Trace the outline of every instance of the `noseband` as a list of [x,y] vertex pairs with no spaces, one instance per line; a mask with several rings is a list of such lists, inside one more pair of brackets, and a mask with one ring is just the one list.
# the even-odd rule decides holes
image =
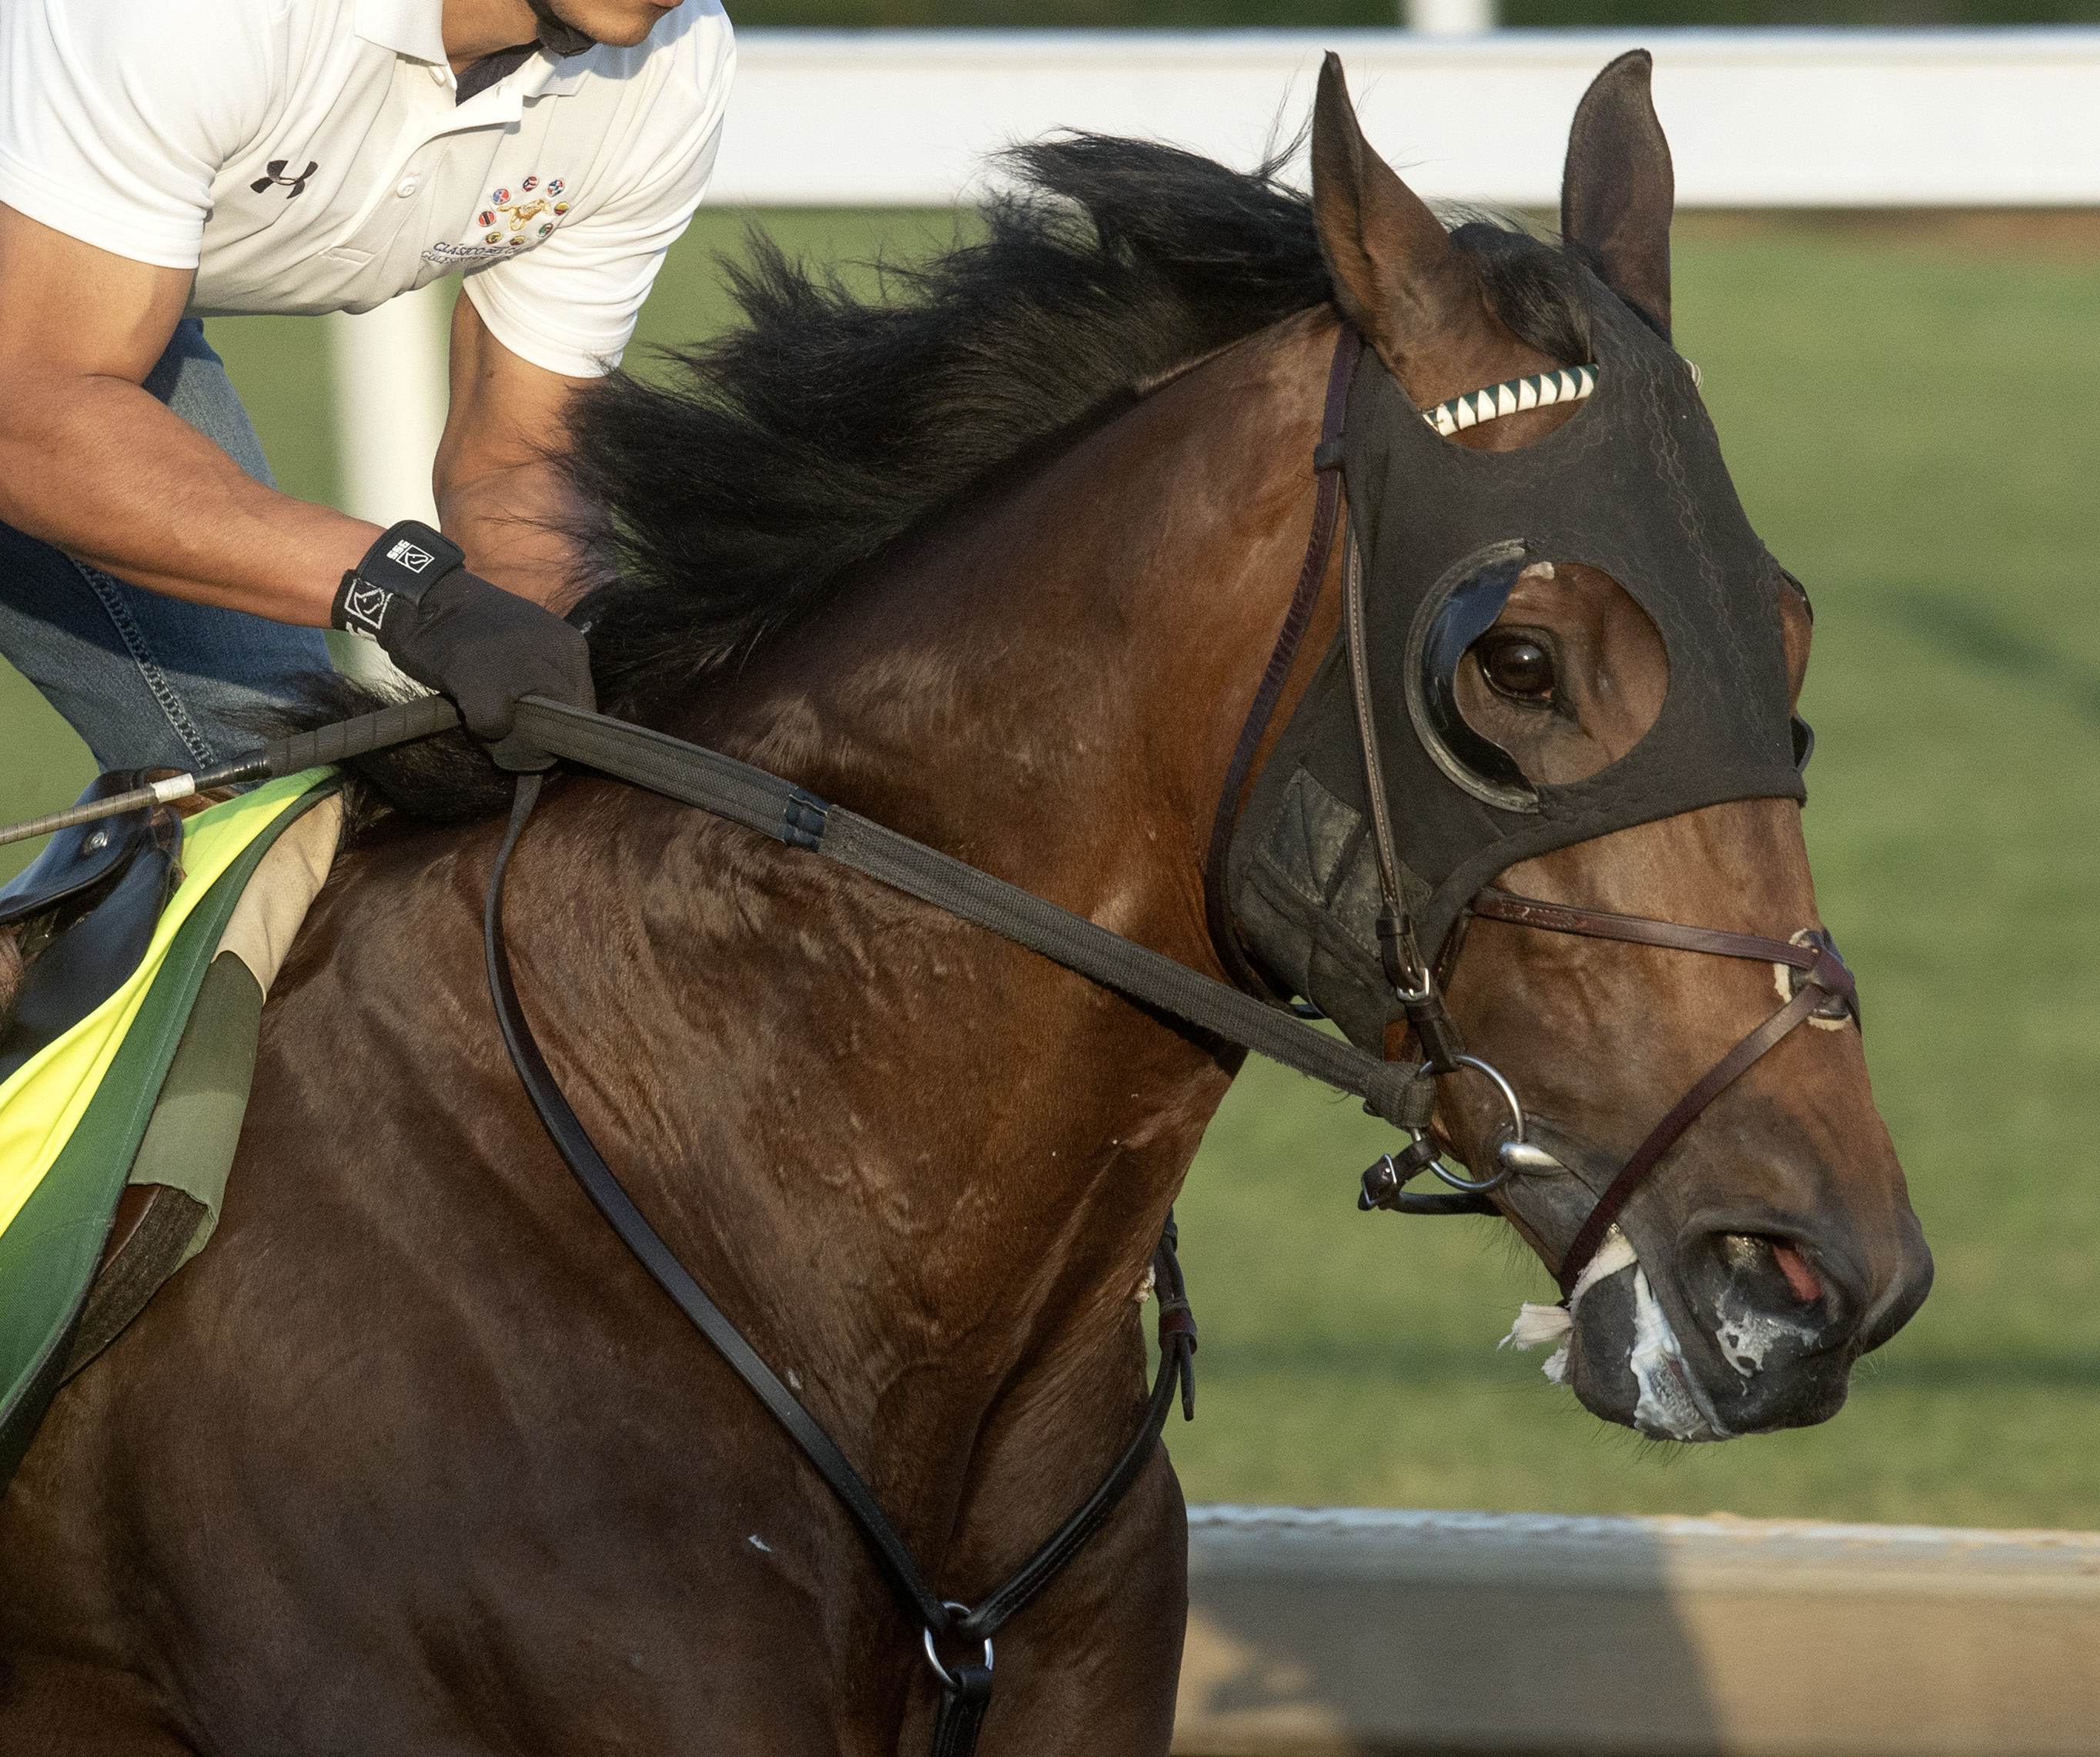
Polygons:
[[1555,1271],[1565,1300],[1630,1199],[1674,1143],[1722,1092],[1804,1021],[1815,1018],[1860,1019],[1855,979],[1826,933],[1813,929],[1799,936],[1807,943],[1557,905],[1489,889],[1478,894],[1469,906],[1472,916],[1523,927],[1767,963],[1787,970],[1791,999],[1741,1039],[1688,1090],[1651,1131],[1601,1194]]
[[[1343,564],[1343,640],[1366,786],[1381,905],[1376,928],[1381,965],[1423,1056],[1420,1073],[1440,1078],[1469,1068],[1492,1079],[1511,1119],[1492,1176],[1474,1181],[1446,1171],[1427,1127],[1410,1127],[1411,1146],[1366,1172],[1361,1207],[1431,1213],[1498,1212],[1485,1196],[1518,1172],[1555,1168],[1560,1162],[1526,1140],[1526,1117],[1512,1083],[1488,1062],[1464,1053],[1461,1035],[1444,1002],[1440,971],[1423,956],[1405,907],[1376,730],[1368,652],[1361,551],[1350,529]],[[1791,941],[1555,904],[1487,888],[1471,898],[1467,914],[1521,927],[1763,962],[1788,971],[1786,1003],[1736,1044],[1657,1123],[1601,1194],[1555,1270],[1565,1302],[1611,1227],[1668,1150],[1722,1092],[1807,1018],[1860,1018],[1855,981],[1826,932],[1809,929]],[[1243,987],[1273,993],[1239,943],[1225,897],[1227,855],[1254,762],[1303,640],[1326,573],[1342,508],[1341,442],[1348,388],[1362,348],[1359,332],[1345,320],[1335,345],[1314,465],[1319,482],[1313,527],[1293,599],[1231,760],[1214,822],[1206,870],[1207,914],[1213,942],[1225,967]],[[1587,397],[1595,369],[1586,367],[1454,398],[1424,417],[1442,434],[1531,407]],[[1425,1168],[1462,1194],[1458,1200],[1410,1196],[1402,1186]],[[1571,394],[1542,398],[1536,387],[1554,379],[1571,381]],[[1462,404],[1473,419],[1454,424],[1449,413]],[[1509,394],[1520,385],[1533,391],[1529,401]],[[1459,944],[1464,916],[1449,943]]]

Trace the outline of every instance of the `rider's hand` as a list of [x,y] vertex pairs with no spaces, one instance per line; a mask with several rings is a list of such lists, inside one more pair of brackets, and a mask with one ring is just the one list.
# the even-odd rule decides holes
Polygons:
[[512,735],[519,699],[535,693],[587,710],[596,706],[588,647],[581,633],[551,611],[465,571],[459,547],[427,526],[407,521],[390,528],[344,580],[336,600],[334,625],[373,637],[405,673],[453,700],[470,733],[492,746],[490,754],[500,766],[517,770],[545,768],[552,755]]
[[596,706],[588,647],[582,633],[545,608],[459,568],[434,584],[418,603],[396,603],[388,615],[378,641],[403,672],[452,699],[472,735],[499,748],[491,753],[502,766],[516,769],[544,768],[551,759],[543,753],[505,748],[521,697],[536,693],[585,709]]

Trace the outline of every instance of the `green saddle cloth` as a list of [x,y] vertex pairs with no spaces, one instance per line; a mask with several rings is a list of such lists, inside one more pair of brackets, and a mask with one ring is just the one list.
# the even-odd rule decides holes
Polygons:
[[341,784],[334,770],[320,768],[273,781],[189,819],[184,825],[182,882],[165,908],[145,957],[123,987],[0,1084],[0,1490],[5,1489],[64,1377],[73,1338],[112,1220],[221,937],[255,868],[281,831]]

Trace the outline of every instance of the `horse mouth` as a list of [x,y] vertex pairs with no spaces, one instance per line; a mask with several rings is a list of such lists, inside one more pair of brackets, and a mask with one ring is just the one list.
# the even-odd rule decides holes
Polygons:
[[[1657,1439],[1699,1444],[1824,1422],[1843,1407],[1855,1361],[1894,1333],[1921,1300],[1930,1280],[1930,1260],[1918,1237],[1914,1256],[1878,1300],[1868,1298],[1868,1279],[1833,1243],[1822,1247],[1756,1208],[1696,1212],[1671,1224],[1637,1207],[1613,1229],[1577,1283],[1567,1318],[1529,1318],[1512,1334],[1521,1347],[1546,1339],[1560,1343],[1545,1369],[1596,1416]],[[1549,1174],[1511,1190],[1540,1236],[1569,1238],[1593,1199],[1586,1179]],[[1583,1161],[1578,1142],[1555,1141],[1551,1149],[1564,1167]]]
[[1592,1413],[1656,1439],[1690,1443],[1714,1442],[1737,1437],[1688,1364],[1674,1327],[1656,1294],[1632,1244],[1615,1228],[1572,1301],[1571,1327],[1561,1352],[1547,1362],[1547,1374],[1564,1382]]

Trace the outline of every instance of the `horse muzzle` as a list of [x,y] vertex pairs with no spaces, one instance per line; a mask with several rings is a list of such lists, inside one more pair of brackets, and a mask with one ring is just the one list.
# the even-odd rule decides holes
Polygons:
[[[1870,1228],[1825,1208],[1807,1221],[1755,1202],[1702,1207],[1676,1220],[1657,1210],[1663,1204],[1635,1203],[1577,1290],[1561,1376],[1592,1414],[1659,1438],[1701,1441],[1816,1424],[1843,1406],[1854,1362],[1887,1340],[1917,1309],[1930,1288],[1933,1265],[1917,1221],[1906,1205]],[[1590,1199],[1572,1177],[1527,1181],[1511,1195],[1538,1236],[1567,1237]]]

